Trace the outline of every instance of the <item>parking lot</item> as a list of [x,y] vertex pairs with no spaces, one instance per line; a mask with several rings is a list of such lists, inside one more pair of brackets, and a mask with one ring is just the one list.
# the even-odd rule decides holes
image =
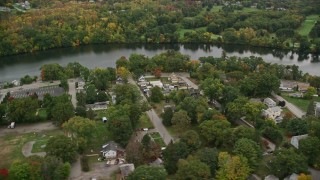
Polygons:
[[20,88],[19,90],[11,92],[11,96],[15,98],[22,98],[27,97],[35,93],[37,94],[39,99],[42,100],[44,95],[48,93],[49,94],[52,96],[58,96],[64,93],[64,89],[58,86],[46,86],[48,87],[43,87],[35,89],[28,89]]

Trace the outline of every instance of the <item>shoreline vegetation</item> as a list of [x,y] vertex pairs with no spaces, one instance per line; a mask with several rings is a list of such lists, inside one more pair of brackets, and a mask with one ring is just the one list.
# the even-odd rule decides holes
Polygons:
[[[286,2],[272,2],[275,4],[258,4],[251,1],[234,3],[230,2],[201,1],[175,2],[161,1],[157,2],[149,0],[145,2],[125,1],[117,2],[109,1],[101,3],[97,2],[91,3],[79,1],[78,2],[66,0],[62,1],[54,0],[47,3],[30,0],[31,8],[24,13],[13,10],[9,12],[1,12],[0,25],[0,57],[17,54],[28,53],[63,47],[71,47],[90,44],[130,44],[134,43],[151,44],[171,44],[178,43],[185,44],[204,43],[220,45],[229,44],[292,50],[302,53],[320,54],[320,35],[319,13],[320,2],[299,2],[294,1]],[[12,0],[6,0],[1,6],[12,7]],[[304,8],[296,8],[297,3]]]

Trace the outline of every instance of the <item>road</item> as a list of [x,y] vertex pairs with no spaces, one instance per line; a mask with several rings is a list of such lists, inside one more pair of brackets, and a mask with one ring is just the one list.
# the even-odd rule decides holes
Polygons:
[[75,107],[77,106],[76,93],[75,83],[76,79],[69,79],[68,82],[69,89],[68,94],[71,95],[72,99],[71,100],[74,107]]
[[[146,112],[154,126],[156,131],[159,132],[167,146],[171,141],[175,140],[174,139],[167,130],[162,123],[162,121],[160,117],[158,116],[154,110],[155,109],[152,109]],[[138,87],[139,88],[135,81],[133,80],[131,76],[128,79],[128,81],[129,83],[134,85]],[[140,90],[141,96],[142,96],[144,101],[148,101],[147,100],[143,93]]]
[[285,101],[286,105],[286,106],[296,117],[301,118],[307,113],[304,112],[300,109],[291,103],[285,100],[285,99],[278,95],[273,92],[272,93],[273,97],[274,97],[279,101]]

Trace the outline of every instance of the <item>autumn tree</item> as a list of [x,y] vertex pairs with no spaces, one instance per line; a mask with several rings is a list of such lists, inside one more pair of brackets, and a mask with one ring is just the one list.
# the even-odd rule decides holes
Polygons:
[[226,120],[210,120],[202,122],[199,126],[200,130],[200,133],[208,143],[212,144],[216,146],[220,146],[224,144],[225,138],[226,137],[231,133],[231,124]]
[[180,141],[185,143],[188,147],[189,151],[192,152],[196,151],[200,146],[201,145],[200,138],[197,132],[193,130],[188,130],[190,131],[186,131],[182,136],[180,140]]

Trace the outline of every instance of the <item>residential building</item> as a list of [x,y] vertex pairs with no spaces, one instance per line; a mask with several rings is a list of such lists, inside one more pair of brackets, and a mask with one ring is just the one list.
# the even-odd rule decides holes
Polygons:
[[308,137],[308,134],[304,134],[306,135],[292,136],[290,143],[296,148],[299,149],[299,141]]
[[151,81],[149,82],[150,84],[151,85],[154,87],[157,86],[161,88],[163,88],[163,83],[160,81]]
[[273,119],[274,121],[277,117],[281,116],[282,110],[279,106],[274,106],[276,107],[269,108],[265,110],[262,110],[262,115],[266,118]]
[[100,151],[105,158],[109,159],[113,159],[121,157],[125,156],[124,155],[124,150],[116,143],[112,141],[111,141],[106,144],[102,146],[102,150]]
[[268,106],[268,108],[271,108],[276,106],[276,102],[274,101],[270,98],[265,98],[263,102],[264,104]]
[[175,73],[172,73],[169,78],[173,84],[175,84],[179,82],[179,78],[177,77]]
[[316,102],[315,105],[315,115],[316,117],[320,117],[320,102]]
[[309,83],[294,81],[285,80],[281,80],[280,89],[282,91],[293,91],[293,89],[298,88],[296,89],[302,92],[306,92],[310,86],[310,84]]

